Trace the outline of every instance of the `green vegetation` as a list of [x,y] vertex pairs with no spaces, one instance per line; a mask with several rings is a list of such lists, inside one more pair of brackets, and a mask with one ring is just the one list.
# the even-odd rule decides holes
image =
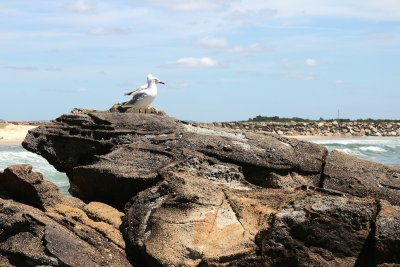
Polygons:
[[320,121],[333,122],[331,121],[346,122],[356,121],[359,122],[377,122],[375,123],[382,122],[400,122],[400,120],[384,119],[374,119],[370,118],[364,119],[360,119],[354,120],[348,119],[342,118],[344,119],[323,119],[322,117],[317,120],[306,119],[297,117],[288,118],[276,116],[263,116],[259,115],[255,117],[249,119],[246,121],[253,122],[265,122],[269,121],[276,122],[292,122],[290,121],[299,122],[303,122]]
[[270,117],[266,116],[262,116],[258,115],[258,116],[249,119],[248,121],[253,122],[271,121],[276,122],[288,122],[292,121],[299,122],[308,122],[312,121],[312,120],[295,117],[289,118],[281,118],[278,116],[274,116]]

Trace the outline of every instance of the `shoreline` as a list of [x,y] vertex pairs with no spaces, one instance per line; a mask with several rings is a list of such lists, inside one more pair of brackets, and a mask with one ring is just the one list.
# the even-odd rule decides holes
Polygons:
[[28,131],[37,127],[37,125],[27,124],[4,123],[0,123],[0,145],[21,145],[21,144],[28,132]]

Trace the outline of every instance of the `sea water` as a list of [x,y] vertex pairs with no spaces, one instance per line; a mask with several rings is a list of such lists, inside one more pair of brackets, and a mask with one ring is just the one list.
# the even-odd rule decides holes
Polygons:
[[330,151],[334,149],[338,150],[345,153],[356,156],[361,158],[394,166],[400,167],[400,138],[396,137],[353,137],[351,138],[324,138],[312,140],[307,140],[309,141],[323,145],[327,147]]
[[[371,138],[334,138],[310,139],[309,141],[326,146],[330,151],[334,149],[362,158],[394,166],[400,167],[400,138],[395,137],[385,138]],[[20,145],[0,145],[0,171],[11,165],[19,163],[28,163],[32,165],[34,170],[43,173],[44,177],[58,186],[61,192],[68,194],[69,183],[67,177],[64,173],[60,173],[43,158],[40,156],[27,151]]]
[[9,166],[16,164],[24,163],[28,163],[32,165],[34,171],[38,171],[42,173],[45,179],[49,180],[55,184],[60,188],[61,193],[68,194],[69,183],[67,176],[63,173],[59,172],[42,157],[26,150],[20,145],[6,145],[0,144],[0,170],[2,171]]

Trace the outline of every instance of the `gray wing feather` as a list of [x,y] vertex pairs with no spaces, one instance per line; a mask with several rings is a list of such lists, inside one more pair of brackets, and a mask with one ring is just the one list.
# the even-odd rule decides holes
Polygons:
[[148,86],[149,85],[145,84],[138,87],[138,88],[130,92],[124,94],[126,95],[130,95],[134,93],[139,92],[147,88]]
[[141,100],[147,96],[147,94],[142,92],[139,92],[135,93],[130,101],[129,100],[127,104],[133,105],[134,104],[140,100]]

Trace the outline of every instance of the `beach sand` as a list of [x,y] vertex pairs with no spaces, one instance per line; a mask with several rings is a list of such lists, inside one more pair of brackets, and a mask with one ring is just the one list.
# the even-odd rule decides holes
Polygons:
[[21,144],[29,130],[34,128],[38,126],[26,125],[24,125],[8,123],[0,123],[0,144],[8,144],[6,145],[15,144]]

